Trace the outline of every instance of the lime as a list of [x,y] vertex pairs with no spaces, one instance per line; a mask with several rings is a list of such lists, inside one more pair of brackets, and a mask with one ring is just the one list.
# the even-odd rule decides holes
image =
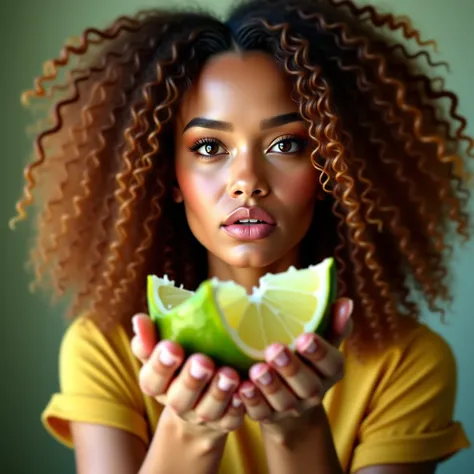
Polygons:
[[219,365],[229,365],[243,372],[253,364],[264,359],[264,349],[273,342],[280,342],[294,349],[296,338],[304,332],[316,332],[324,336],[330,314],[330,308],[336,296],[335,264],[332,258],[327,258],[320,263],[303,269],[290,268],[285,272],[277,274],[267,274],[260,279],[258,287],[254,287],[250,295],[242,286],[232,282],[222,282],[215,278],[203,282],[195,293],[175,286],[166,276],[162,278],[152,275],[148,277],[147,293],[150,316],[157,325],[162,339],[174,340],[184,348],[187,354],[199,352],[208,355]]

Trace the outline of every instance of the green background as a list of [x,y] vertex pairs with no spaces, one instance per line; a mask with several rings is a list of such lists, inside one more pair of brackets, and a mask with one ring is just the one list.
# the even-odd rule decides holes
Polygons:
[[[22,169],[30,146],[24,134],[27,117],[19,102],[21,91],[31,87],[45,60],[57,56],[64,40],[79,33],[87,26],[102,26],[120,14],[133,13],[139,8],[160,5],[156,0],[83,0],[76,2],[69,0],[3,0],[0,7],[1,63],[0,69],[2,170],[0,227],[2,248],[1,285],[3,308],[1,312],[0,350],[1,372],[0,474],[74,473],[73,454],[49,437],[40,424],[40,413],[57,386],[57,355],[60,339],[65,327],[60,308],[52,308],[44,298],[29,294],[27,286],[29,277],[24,270],[27,241],[27,226],[23,225],[14,234],[9,231],[7,222],[14,212],[14,205],[22,185]],[[474,121],[474,95],[472,91],[474,72],[474,0],[401,0],[375,1],[385,9],[411,16],[426,38],[436,38],[440,47],[440,56],[450,62],[452,71],[447,77],[447,84],[460,95],[462,113]],[[474,387],[473,372],[473,345],[474,321],[472,308],[474,289],[474,247],[471,243],[456,253],[453,259],[455,302],[449,314],[448,325],[442,325],[434,316],[426,315],[425,320],[451,343],[458,360],[459,384],[456,418],[462,421],[469,437],[474,440],[474,418],[472,404]],[[471,474],[474,470],[474,452],[467,450],[442,465],[440,473]],[[200,5],[209,6],[222,13],[231,1],[203,0]],[[472,124],[468,131],[474,135]]]

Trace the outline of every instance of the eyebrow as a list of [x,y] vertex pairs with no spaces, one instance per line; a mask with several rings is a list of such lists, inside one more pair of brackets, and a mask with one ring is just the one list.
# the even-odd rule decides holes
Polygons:
[[202,117],[198,117],[191,120],[183,129],[183,134],[187,130],[193,127],[199,127],[203,128],[219,130],[224,131],[233,131],[233,126],[228,122],[221,121],[203,118]]
[[[191,120],[183,129],[183,133],[193,127],[198,127],[223,131],[233,131],[233,125],[228,122],[198,117]],[[299,113],[295,112],[279,115],[268,119],[262,120],[260,126],[262,130],[265,130],[281,126],[286,124],[303,120]]]
[[295,112],[279,115],[269,119],[263,120],[261,123],[261,129],[264,130],[274,128],[294,122],[303,121],[303,120],[299,113]]

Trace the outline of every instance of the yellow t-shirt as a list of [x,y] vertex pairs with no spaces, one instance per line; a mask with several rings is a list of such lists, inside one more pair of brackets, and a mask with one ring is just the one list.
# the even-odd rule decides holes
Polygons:
[[[451,350],[442,338],[424,325],[420,324],[410,334],[387,348],[382,355],[366,359],[361,363],[343,346],[346,358],[346,376],[325,396],[324,403],[331,425],[334,441],[341,464],[345,472],[354,472],[365,466],[386,463],[419,462],[447,457],[470,444],[460,424],[452,420],[456,391],[456,364]],[[106,336],[89,320],[79,318],[69,327],[62,342],[60,354],[60,392],[54,395],[42,415],[42,421],[49,432],[67,446],[73,447],[69,426],[70,420],[101,424],[126,430],[141,438],[148,446],[161,413],[161,406],[152,398],[142,394],[137,383],[140,365],[130,350],[129,337],[120,325]],[[229,435],[219,474],[256,474],[268,472],[258,424],[247,418],[241,429]]]

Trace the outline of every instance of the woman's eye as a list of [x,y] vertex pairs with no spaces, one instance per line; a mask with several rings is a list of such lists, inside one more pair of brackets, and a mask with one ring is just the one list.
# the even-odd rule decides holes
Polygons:
[[211,157],[227,153],[222,144],[216,141],[206,141],[204,142],[198,142],[193,148],[192,146],[192,151],[196,153],[201,156],[207,157]]
[[304,140],[295,138],[286,138],[280,140],[272,146],[269,150],[269,152],[284,153],[296,153],[300,151],[304,148]]

